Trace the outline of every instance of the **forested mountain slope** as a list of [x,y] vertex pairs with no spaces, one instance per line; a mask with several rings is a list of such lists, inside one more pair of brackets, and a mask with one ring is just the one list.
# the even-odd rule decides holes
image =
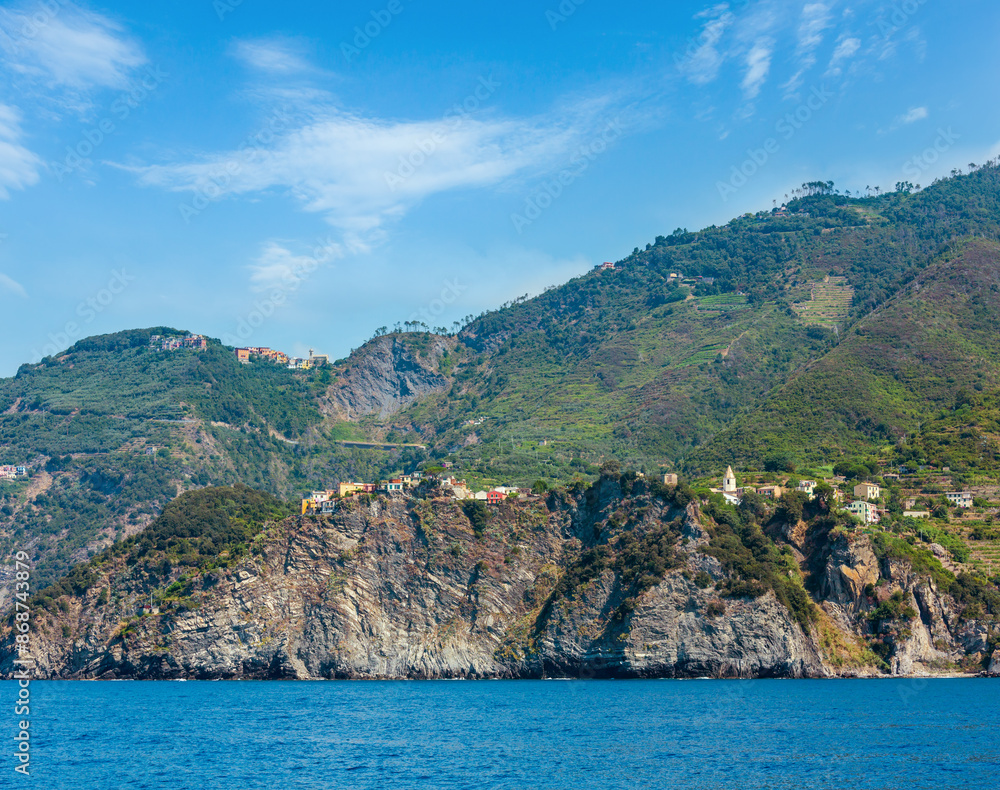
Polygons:
[[[966,239],[997,240],[1000,227],[1000,169],[992,164],[912,194],[904,191],[863,199],[828,193],[826,184],[789,203],[787,216],[767,211],[695,233],[679,230],[634,253],[611,270],[601,269],[474,321],[460,333],[453,387],[377,424],[433,443],[436,451],[453,453],[474,473],[502,477],[565,476],[609,454],[646,469],[662,464],[701,469],[703,457],[715,464],[725,448],[705,454],[704,445],[737,429],[761,435],[739,440],[755,446],[745,460],[758,462],[762,443],[776,441],[811,457],[837,458],[862,436],[869,445],[919,424],[921,409],[935,409],[973,381],[943,361],[955,356],[975,370],[979,358],[991,369],[992,345],[962,337],[956,326],[974,316],[982,331],[989,332],[990,284],[998,263],[989,246],[978,246],[966,262],[956,262]],[[835,421],[810,421],[806,445],[801,421],[785,430],[782,420],[794,416],[793,389],[782,390],[791,381],[807,383],[826,370],[826,386],[868,373],[865,346],[876,356],[899,340],[900,348],[927,341],[935,380],[913,375],[906,407],[910,420],[886,409],[900,405],[877,392],[850,432],[843,430],[857,396],[849,387],[831,390],[830,402],[846,397],[844,413]],[[879,316],[879,309],[900,299],[928,267],[939,267],[952,260],[955,278],[971,277],[988,289],[966,307],[951,304],[947,287],[935,285],[924,290],[921,310],[952,312],[949,327],[921,340],[909,335],[919,316]],[[870,315],[873,328],[851,328]],[[866,331],[879,333],[866,343],[857,339]],[[766,402],[770,417],[754,416]],[[852,345],[838,351],[845,337]],[[811,380],[800,377],[816,368]]]
[[[212,340],[206,349],[163,352],[148,348],[151,334],[185,334],[163,327],[90,338],[0,383],[0,463],[28,463],[31,479],[0,484],[0,558],[25,547],[38,551],[38,582],[46,582],[117,538],[139,531],[179,492],[207,485],[247,484],[288,498],[347,479],[375,480],[424,462],[454,461],[457,473],[475,485],[592,478],[608,456],[651,473],[665,466],[696,472],[716,470],[725,462],[754,466],[774,447],[802,461],[833,461],[886,444],[941,447],[941,433],[923,438],[921,425],[944,424],[955,407],[990,410],[997,372],[993,337],[1000,228],[1000,169],[992,164],[923,189],[863,198],[834,194],[828,184],[812,184],[783,211],[766,211],[692,233],[679,228],[618,262],[475,319],[454,337],[404,331],[376,337],[344,360],[316,370],[294,371],[260,360],[241,366],[231,350]],[[344,447],[344,440],[426,445],[428,449]]]
[[759,467],[767,454],[777,452],[807,461],[824,462],[854,448],[855,452],[880,443],[894,444],[917,432],[923,423],[942,409],[953,410],[976,393],[995,390],[1000,380],[1000,246],[994,242],[974,241],[957,244],[922,272],[895,297],[857,322],[833,350],[795,375],[771,395],[758,410],[715,438],[696,460],[703,469],[732,462],[744,467]]

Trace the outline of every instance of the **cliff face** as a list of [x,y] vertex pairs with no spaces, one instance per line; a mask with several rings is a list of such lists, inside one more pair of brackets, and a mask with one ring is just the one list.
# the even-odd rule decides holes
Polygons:
[[[905,559],[878,558],[868,537],[863,535],[840,536],[829,542],[827,558],[820,581],[820,604],[841,628],[869,639],[876,648],[882,647],[892,675],[932,673],[950,667],[982,665],[989,654],[990,627],[987,622],[962,619],[957,605],[951,596],[942,592],[932,578],[914,573],[911,563]],[[893,616],[878,617],[883,610]],[[896,603],[886,611],[883,604]]]
[[[727,575],[718,561],[705,552],[709,539],[698,505],[669,503],[636,485],[626,498],[615,479],[604,479],[584,495],[503,503],[473,526],[459,502],[400,498],[347,501],[333,517],[294,517],[269,526],[238,565],[190,577],[159,578],[149,564],[118,557],[105,563],[88,591],[33,614],[32,652],[37,676],[56,678],[413,678],[579,676],[590,677],[815,677],[838,673],[826,660],[816,628],[806,633],[771,591],[756,598],[727,598],[720,592]],[[897,586],[908,591],[921,615],[907,638],[894,631],[898,643],[891,669],[895,674],[934,668],[937,648],[952,658],[976,651],[981,633],[958,622],[947,598],[894,565],[886,569]],[[840,629],[840,640],[857,640],[868,626],[864,584],[873,557],[862,541],[831,550],[829,598],[821,601]],[[14,668],[9,628],[0,649],[0,674],[9,676]],[[651,568],[649,576],[629,576],[626,554]],[[153,591],[162,609],[138,615]]]
[[406,340],[405,336],[392,335],[376,339],[357,351],[349,360],[340,382],[329,388],[324,405],[327,412],[342,419],[355,419],[372,413],[383,419],[405,408],[426,395],[445,391],[451,384],[438,370],[442,357],[457,344],[455,339],[427,334],[427,347],[415,350]]

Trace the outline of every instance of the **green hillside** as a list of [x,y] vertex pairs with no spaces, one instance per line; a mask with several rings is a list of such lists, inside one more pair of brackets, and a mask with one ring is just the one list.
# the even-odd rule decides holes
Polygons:
[[[891,445],[918,431],[922,424],[941,410],[951,411],[972,393],[996,389],[1000,376],[1000,357],[996,345],[1000,332],[1000,244],[975,241],[958,244],[920,274],[896,297],[856,323],[835,348],[774,392],[758,410],[715,438],[696,460],[702,468],[733,462],[741,467],[759,467],[768,453],[779,452],[806,462],[822,463],[849,452],[859,453],[885,443]],[[934,454],[949,462],[951,454]]]
[[[0,558],[28,545],[39,550],[38,583],[49,581],[110,543],[144,529],[171,499],[190,489],[241,483],[288,499],[347,478],[371,480],[445,459],[474,486],[592,478],[608,457],[649,473],[667,467],[699,475],[725,466],[758,467],[776,452],[800,464],[825,465],[856,456],[909,460],[921,456],[995,468],[994,454],[973,443],[994,435],[988,394],[1000,389],[995,348],[1000,227],[1000,168],[992,163],[915,193],[903,191],[861,199],[833,193],[828,185],[808,184],[783,217],[768,211],[738,218],[724,226],[662,235],[617,263],[481,316],[447,339],[426,332],[382,333],[343,361],[324,368],[294,371],[262,360],[241,366],[231,350],[212,340],[204,350],[157,351],[148,346],[151,334],[185,334],[163,326],[91,338],[0,381],[0,464],[29,464],[31,478],[0,483]],[[345,440],[428,446],[367,448],[340,444]]]
[[342,478],[378,478],[411,461],[404,454],[344,449],[334,443],[341,436],[319,410],[319,398],[333,378],[329,370],[294,371],[263,361],[241,366],[232,351],[211,340],[206,350],[157,351],[148,347],[151,334],[187,334],[161,327],[85,339],[62,354],[20,368],[15,378],[0,380],[0,464],[29,464],[31,479],[0,482],[0,558],[26,547],[36,548],[40,558],[34,573],[38,584],[52,581],[108,543],[141,530],[180,492],[200,486],[246,484],[283,496],[299,495]]
[[[854,451],[859,436],[868,445],[913,429],[924,412],[954,400],[958,388],[988,381],[992,362],[972,377],[963,374],[978,358],[993,359],[988,318],[978,319],[976,336],[963,337],[956,327],[992,307],[985,293],[969,304],[952,304],[946,284],[931,290],[911,309],[935,312],[938,299],[951,316],[937,327],[917,314],[884,313],[929,267],[954,266],[954,278],[972,277],[987,284],[997,263],[988,246],[961,263],[965,238],[997,239],[1000,228],[1000,168],[990,165],[915,193],[900,192],[864,199],[820,192],[791,201],[787,218],[765,211],[697,232],[678,230],[633,253],[613,270],[600,270],[476,320],[459,334],[466,350],[448,393],[427,399],[383,424],[388,429],[432,442],[437,453],[450,455],[470,474],[492,479],[571,476],[610,455],[647,470],[665,465],[696,470],[736,452],[748,463],[758,463],[768,443],[786,448],[804,459],[834,459]],[[911,357],[931,354],[931,369],[879,372],[897,336]]]

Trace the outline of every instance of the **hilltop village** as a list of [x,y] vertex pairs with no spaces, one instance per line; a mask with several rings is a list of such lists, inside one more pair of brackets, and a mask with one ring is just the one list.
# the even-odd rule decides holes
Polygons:
[[[884,531],[909,534],[927,543],[946,565],[971,562],[986,569],[1000,569],[1000,553],[993,544],[994,520],[1000,517],[1000,486],[994,481],[979,481],[968,489],[953,487],[954,477],[948,469],[894,467],[876,471],[849,467],[837,475],[827,466],[823,475],[798,476],[788,473],[748,471],[738,476],[730,466],[720,478],[685,481],[677,473],[661,473],[655,476],[655,483],[671,488],[685,486],[706,505],[714,498],[735,507],[768,507],[799,513],[805,504],[819,498],[857,531]],[[545,495],[548,488],[543,480],[528,488],[502,484],[477,490],[448,471],[453,465],[445,461],[446,470],[434,467],[376,482],[341,482],[302,499],[300,512],[304,515],[329,515],[336,512],[340,501],[378,495],[424,498],[443,497],[495,506],[509,499],[525,500]],[[633,472],[638,479],[647,477],[641,472]],[[612,460],[606,468],[618,466]]]
[[421,487],[431,490],[458,500],[476,500],[491,504],[498,504],[509,498],[527,499],[536,493],[532,489],[507,486],[500,486],[474,492],[469,488],[465,480],[459,480],[449,475],[417,472],[375,483],[353,482],[342,482],[334,489],[312,492],[311,496],[301,500],[301,511],[302,515],[315,514],[330,514],[335,512],[337,501],[349,497],[355,497],[361,494],[405,494]]
[[[887,485],[901,485],[909,471],[905,466],[894,472],[885,472],[879,475],[881,482],[861,481],[852,484],[845,476],[835,475],[818,482],[812,479],[784,478],[782,484],[750,485],[739,485],[731,465],[723,475],[721,488],[709,488],[711,493],[720,494],[730,504],[739,506],[747,495],[754,495],[762,499],[775,501],[792,492],[802,495],[807,501],[815,498],[818,492],[839,505],[859,522],[866,525],[877,524],[895,512],[905,518],[931,518],[933,507],[948,506],[960,510],[972,509],[975,497],[971,491],[949,491],[933,492],[941,501],[934,503],[933,497],[905,496],[892,508],[894,502]],[[677,485],[677,475],[663,475],[664,483]],[[917,508],[918,501],[922,501],[924,508]]]
[[[238,347],[233,350],[237,359],[241,364],[249,364],[255,359],[262,359],[295,370],[305,370],[329,364],[329,355],[315,354],[313,349],[309,349],[309,356],[305,358],[293,357],[283,352],[266,347]],[[190,334],[183,336],[173,336],[151,335],[148,347],[160,351],[174,351],[183,349],[199,351],[206,349],[208,345],[208,337],[198,334]]]

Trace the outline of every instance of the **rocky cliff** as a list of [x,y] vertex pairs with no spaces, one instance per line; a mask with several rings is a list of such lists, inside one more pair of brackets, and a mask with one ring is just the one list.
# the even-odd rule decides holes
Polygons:
[[[80,592],[34,607],[32,649],[37,676],[56,678],[411,678],[584,676],[591,677],[793,677],[942,671],[987,655],[988,627],[959,618],[956,603],[900,560],[879,560],[864,536],[830,538],[814,594],[822,610],[806,628],[778,595],[779,587],[740,595],[720,553],[717,525],[695,503],[643,482],[607,476],[589,489],[484,508],[442,499],[366,498],[344,501],[333,516],[289,518],[265,527],[241,561],[205,572],[157,571],[156,560],[111,555]],[[903,595],[898,619],[871,620],[870,611]],[[14,668],[9,624],[0,651],[0,673],[9,676]],[[888,645],[881,654],[867,646]]]
[[323,403],[326,412],[342,419],[356,419],[372,413],[383,419],[403,409],[427,395],[445,391],[451,384],[440,372],[441,361],[458,345],[454,338],[421,333],[413,338],[398,334],[381,337],[367,344],[352,355],[338,377],[338,382],[331,386]]

